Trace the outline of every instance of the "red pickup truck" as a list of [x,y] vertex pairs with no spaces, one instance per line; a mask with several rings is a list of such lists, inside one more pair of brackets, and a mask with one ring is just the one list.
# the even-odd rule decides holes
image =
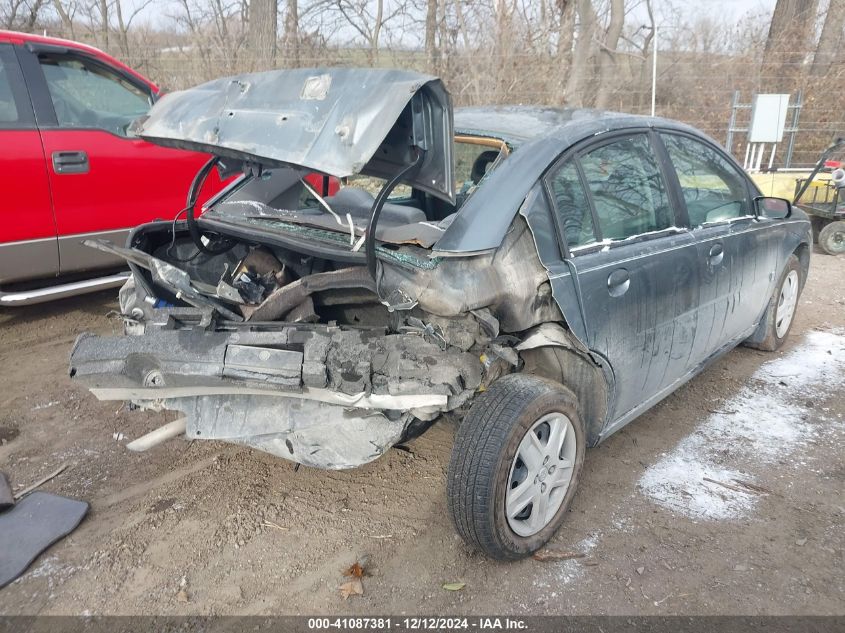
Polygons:
[[[0,305],[23,305],[119,285],[124,279],[119,260],[81,245],[83,238],[100,237],[122,244],[131,227],[157,218],[170,219],[183,208],[191,179],[208,158],[203,154],[164,148],[127,135],[127,127],[159,97],[160,88],[140,74],[101,51],[79,43],[28,34],[0,30],[0,180],[4,197],[0,209]],[[205,198],[222,186],[215,173],[208,180]]]

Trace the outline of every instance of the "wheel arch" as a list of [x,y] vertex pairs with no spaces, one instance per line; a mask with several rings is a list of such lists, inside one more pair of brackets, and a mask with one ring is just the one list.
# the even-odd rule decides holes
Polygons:
[[609,398],[612,391],[612,378],[607,375],[605,369],[597,364],[586,351],[581,350],[566,329],[557,324],[546,323],[526,337],[521,345],[517,346],[523,363],[522,372],[551,380],[562,385],[574,393],[578,401],[579,412],[585,425],[588,446],[595,446],[599,442],[606,420],[609,407]]
[[811,254],[811,246],[806,242],[801,242],[795,249],[792,254],[798,258],[800,265],[801,275],[800,273],[801,285],[802,290],[809,275],[809,270]]

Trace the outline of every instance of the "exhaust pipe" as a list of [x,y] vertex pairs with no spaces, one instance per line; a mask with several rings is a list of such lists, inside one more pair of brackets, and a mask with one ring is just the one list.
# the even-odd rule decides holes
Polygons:
[[128,271],[117,274],[99,278],[68,283],[36,289],[13,292],[0,292],[0,307],[11,307],[32,305],[63,298],[75,296],[121,286],[131,276]]
[[187,422],[187,418],[179,418],[160,427],[140,437],[126,445],[126,449],[136,452],[143,452],[168,440],[176,437],[185,434]]

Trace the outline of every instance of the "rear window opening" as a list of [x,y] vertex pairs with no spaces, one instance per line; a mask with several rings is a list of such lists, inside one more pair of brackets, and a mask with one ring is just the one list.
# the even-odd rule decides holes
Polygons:
[[[386,183],[384,179],[372,176],[358,175],[342,179],[338,188],[314,188],[315,175],[292,166],[262,170],[261,175],[245,177],[207,210],[205,217],[229,222],[274,223],[282,231],[286,224],[308,226],[349,235],[349,248],[356,248],[366,229],[377,196]],[[434,245],[461,207],[479,187],[486,175],[495,169],[508,156],[510,149],[503,141],[485,137],[457,136],[454,143],[456,204],[452,204],[428,193],[401,182],[390,194],[380,216],[376,237],[386,247],[399,244],[414,244],[428,248]]]

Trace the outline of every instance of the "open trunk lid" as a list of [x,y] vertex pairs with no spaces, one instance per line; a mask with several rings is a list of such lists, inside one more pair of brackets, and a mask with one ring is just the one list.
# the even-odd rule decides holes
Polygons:
[[414,160],[416,147],[426,152],[421,168],[404,180],[413,187],[455,203],[452,147],[453,125],[451,98],[439,78],[408,71],[378,69],[324,68],[267,71],[217,79],[191,89],[170,93],[154,105],[148,115],[135,123],[134,132],[146,140],[164,146],[206,152],[226,158],[272,166],[291,165],[342,178],[358,173],[388,179]]

